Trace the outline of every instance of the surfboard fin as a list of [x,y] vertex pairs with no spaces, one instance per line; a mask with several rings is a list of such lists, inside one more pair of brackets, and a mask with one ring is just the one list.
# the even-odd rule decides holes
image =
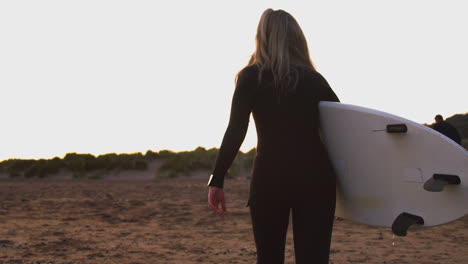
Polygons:
[[406,125],[404,124],[390,124],[386,126],[386,132],[389,133],[406,133],[408,130]]
[[422,225],[424,224],[424,220],[422,217],[404,212],[399,215],[395,220],[392,225],[392,231],[395,235],[400,236],[406,236],[408,228],[412,225],[417,224]]
[[455,175],[438,174],[434,174],[431,178],[424,183],[424,189],[428,191],[435,192],[439,192],[443,191],[444,187],[449,184],[458,185],[461,183],[460,177]]

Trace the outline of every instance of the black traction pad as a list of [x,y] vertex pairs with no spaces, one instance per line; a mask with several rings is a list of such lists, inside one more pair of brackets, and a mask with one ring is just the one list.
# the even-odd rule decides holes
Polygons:
[[408,130],[406,125],[404,124],[390,124],[386,126],[386,132],[389,133],[406,133]]
[[444,187],[447,185],[459,185],[461,182],[460,177],[455,175],[435,174],[431,178],[424,183],[424,189],[431,192],[439,192],[443,191]]
[[392,225],[392,231],[395,235],[400,236],[406,236],[408,228],[412,225],[416,224],[423,225],[424,225],[424,220],[422,217],[404,212],[399,215],[395,220]]

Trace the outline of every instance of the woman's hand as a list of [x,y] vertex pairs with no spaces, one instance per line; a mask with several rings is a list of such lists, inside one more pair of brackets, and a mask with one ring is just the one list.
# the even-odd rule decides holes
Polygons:
[[211,209],[217,214],[221,217],[223,217],[224,216],[219,208],[219,204],[221,204],[222,211],[227,212],[225,202],[224,193],[223,189],[211,186],[209,186],[208,189],[208,203]]

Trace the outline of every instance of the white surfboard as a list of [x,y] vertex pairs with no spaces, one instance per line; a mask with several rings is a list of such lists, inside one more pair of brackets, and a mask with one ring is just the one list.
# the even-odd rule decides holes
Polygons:
[[406,235],[406,231],[409,226],[416,223],[426,227],[443,224],[460,218],[468,213],[468,151],[447,137],[428,127],[388,113],[357,106],[333,102],[320,102],[319,107],[321,124],[324,140],[338,177],[336,215],[348,219],[370,225],[391,227],[396,235]]

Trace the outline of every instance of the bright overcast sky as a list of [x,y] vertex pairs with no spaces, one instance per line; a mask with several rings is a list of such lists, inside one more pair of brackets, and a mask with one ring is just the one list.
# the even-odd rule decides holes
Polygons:
[[[2,122],[0,134],[0,160],[11,158],[47,158],[71,152],[100,154],[111,152],[135,152],[153,149],[191,150],[198,146],[219,147],[228,122],[235,75],[247,62],[254,49],[255,30],[261,14],[266,8],[285,9],[297,19],[307,37],[313,61],[343,102],[372,108],[401,116],[420,123],[431,123],[437,113],[447,116],[468,111],[468,61],[467,16],[464,1],[379,1],[375,0],[361,1],[202,1],[119,1],[115,0],[45,1],[18,1],[0,1],[0,87]],[[252,116],[248,134],[241,148],[245,152],[256,145],[255,125]]]

